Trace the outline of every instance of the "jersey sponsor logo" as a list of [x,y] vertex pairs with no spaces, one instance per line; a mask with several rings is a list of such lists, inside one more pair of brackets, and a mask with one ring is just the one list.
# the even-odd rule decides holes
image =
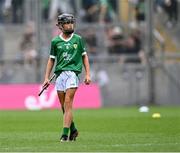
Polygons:
[[71,60],[71,56],[73,55],[66,53],[68,52],[64,52],[63,54],[64,60],[69,61]]

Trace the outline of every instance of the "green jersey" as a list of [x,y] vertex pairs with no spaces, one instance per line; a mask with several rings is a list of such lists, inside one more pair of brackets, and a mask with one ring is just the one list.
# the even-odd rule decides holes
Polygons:
[[70,38],[66,40],[60,35],[53,38],[51,42],[50,58],[52,58],[56,59],[55,73],[58,75],[63,71],[73,71],[77,74],[81,73],[82,69],[83,62],[82,61],[82,56],[86,54],[86,50],[84,41],[82,39],[79,35],[75,34],[72,34]]

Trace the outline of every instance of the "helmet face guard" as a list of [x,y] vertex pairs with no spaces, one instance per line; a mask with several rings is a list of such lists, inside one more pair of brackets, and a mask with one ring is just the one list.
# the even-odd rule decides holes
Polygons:
[[63,33],[68,34],[70,34],[74,32],[74,29],[70,30],[65,30],[63,26],[65,24],[74,24],[75,23],[75,19],[73,15],[71,14],[62,14],[58,16],[57,23],[56,25],[61,27],[59,28],[61,29]]

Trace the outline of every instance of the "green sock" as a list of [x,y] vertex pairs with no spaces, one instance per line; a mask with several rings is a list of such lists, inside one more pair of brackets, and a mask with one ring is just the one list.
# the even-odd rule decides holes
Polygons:
[[75,131],[76,130],[75,125],[75,123],[73,122],[71,122],[70,129],[70,131]]
[[69,130],[69,128],[65,127],[63,129],[63,134],[61,135],[65,135],[68,136]]

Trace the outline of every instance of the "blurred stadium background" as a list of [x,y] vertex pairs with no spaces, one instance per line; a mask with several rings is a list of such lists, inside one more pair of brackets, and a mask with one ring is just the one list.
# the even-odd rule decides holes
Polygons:
[[0,84],[39,84],[43,82],[45,68],[50,48],[50,41],[52,37],[58,34],[58,30],[55,24],[57,15],[64,12],[76,14],[76,32],[82,35],[87,43],[88,53],[90,58],[92,78],[94,82],[98,84],[100,88],[102,98],[103,106],[130,105],[151,105],[155,104],[166,105],[170,105],[179,104],[180,94],[180,83],[179,79],[180,73],[180,65],[179,61],[180,55],[179,49],[180,19],[180,14],[178,9],[180,5],[180,1],[176,0],[151,0],[149,1],[139,0],[45,0],[0,0]]
[[[4,152],[45,151],[53,152],[58,151],[102,151],[130,151],[143,152],[141,151],[167,152],[180,151],[180,114],[179,110],[180,98],[180,83],[179,79],[180,73],[180,11],[179,13],[180,0],[0,0],[0,151]],[[62,120],[62,114],[59,110],[51,108],[59,108],[59,104],[57,100],[56,92],[52,84],[44,94],[40,97],[37,96],[43,79],[50,48],[50,42],[53,37],[59,33],[55,25],[57,15],[64,12],[76,14],[76,32],[82,35],[87,43],[87,49],[90,59],[92,80],[93,84],[89,86],[81,85],[77,93],[73,108],[84,108],[78,109],[74,112],[75,119],[80,135],[75,143],[60,144],[58,140],[61,132]],[[148,106],[150,112],[146,113],[140,113],[138,109],[141,106]],[[152,118],[153,113],[160,113],[161,118]],[[33,110],[37,110],[47,108],[41,111],[27,111],[27,109]],[[90,108],[102,108],[100,109],[88,109]]]

